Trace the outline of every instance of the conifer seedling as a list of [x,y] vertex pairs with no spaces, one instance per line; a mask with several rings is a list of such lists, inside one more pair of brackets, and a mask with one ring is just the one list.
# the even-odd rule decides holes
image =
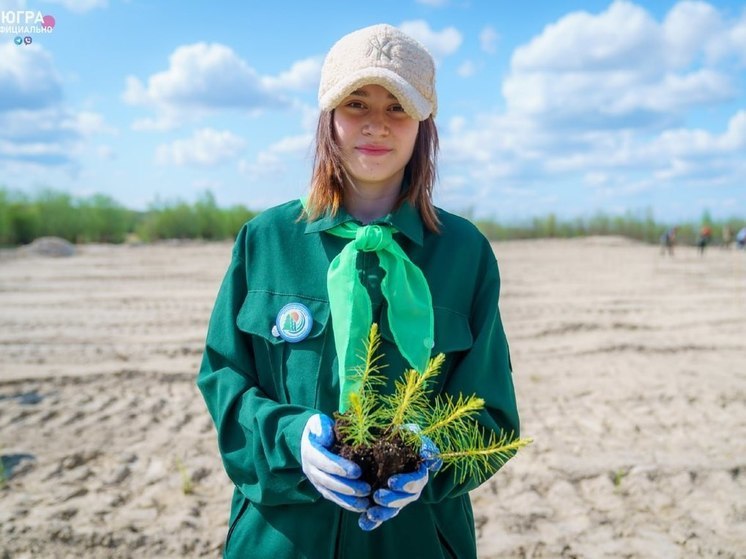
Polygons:
[[380,350],[381,342],[378,326],[374,323],[365,342],[360,364],[354,370],[353,381],[358,388],[350,394],[346,412],[335,414],[336,452],[358,464],[363,471],[362,478],[370,484],[373,490],[386,486],[387,478],[397,473],[415,471],[420,464],[421,434],[428,437],[437,445],[443,465],[437,473],[453,468],[457,479],[461,482],[472,477],[483,481],[493,474],[521,448],[531,443],[531,439],[515,437],[513,433],[491,434],[487,436],[475,417],[484,407],[485,401],[475,395],[454,397],[447,394],[433,395],[433,383],[445,359],[443,353],[433,357],[423,373],[412,369],[405,371],[401,379],[396,381],[394,392],[389,395],[380,394],[379,389],[386,384]]

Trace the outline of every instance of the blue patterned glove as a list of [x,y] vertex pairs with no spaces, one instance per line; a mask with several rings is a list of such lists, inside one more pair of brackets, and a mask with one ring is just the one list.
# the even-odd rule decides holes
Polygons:
[[301,451],[302,469],[309,480],[323,497],[345,509],[355,512],[364,512],[369,506],[369,497],[371,490],[369,484],[359,479],[361,471],[358,465],[342,457],[332,453],[329,449],[334,443],[333,420],[325,414],[315,414],[309,418],[303,432],[301,440]]
[[[417,500],[429,479],[429,472],[438,470],[442,465],[442,460],[438,457],[439,450],[432,440],[423,435],[420,455],[423,461],[415,472],[397,474],[390,477],[387,483],[388,488],[378,489],[373,495],[373,499],[376,504],[367,509],[360,517],[358,522],[361,529],[368,531],[374,530],[384,522],[396,516],[403,507]],[[418,426],[406,426],[414,431],[419,432]]]

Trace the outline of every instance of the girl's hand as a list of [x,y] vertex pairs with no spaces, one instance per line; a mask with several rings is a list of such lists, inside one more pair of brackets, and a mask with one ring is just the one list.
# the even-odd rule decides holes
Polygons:
[[390,477],[387,483],[389,489],[379,489],[373,495],[373,501],[377,504],[367,509],[361,516],[358,522],[362,530],[369,531],[373,530],[384,522],[396,516],[403,507],[417,500],[429,479],[429,471],[436,471],[442,466],[442,460],[438,457],[439,451],[436,445],[427,436],[422,436],[422,448],[420,454],[423,460],[419,467],[415,472],[399,474]]
[[323,497],[347,510],[354,512],[363,512],[367,510],[370,504],[369,496],[371,489],[368,483],[359,480],[361,473],[360,467],[351,461],[333,453],[328,449],[334,444],[333,420],[325,414],[316,414],[310,417],[304,429],[301,440],[301,451],[302,469],[309,480]]

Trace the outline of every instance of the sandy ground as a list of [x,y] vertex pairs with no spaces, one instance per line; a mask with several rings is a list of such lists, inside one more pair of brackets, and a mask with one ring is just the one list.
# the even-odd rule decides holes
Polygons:
[[[536,442],[472,495],[482,558],[609,558],[746,557],[746,253],[713,248],[702,258],[692,249],[681,247],[674,258],[662,257],[656,248],[617,239],[496,243],[503,277],[502,312],[511,347],[524,434]],[[0,493],[0,558],[219,557],[226,528],[230,487],[218,459],[212,425],[194,384],[208,315],[230,253],[230,244],[171,244],[151,246],[85,246],[74,257],[58,259],[5,252],[0,257],[0,449],[7,479]]]

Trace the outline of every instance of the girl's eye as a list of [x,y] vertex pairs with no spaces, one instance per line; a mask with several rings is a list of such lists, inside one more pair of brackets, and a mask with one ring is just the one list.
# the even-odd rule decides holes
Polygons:
[[362,102],[358,101],[349,101],[346,106],[355,109],[362,109],[364,108],[364,104]]
[[398,104],[391,106],[391,110],[394,112],[405,112],[404,109],[401,105]]

